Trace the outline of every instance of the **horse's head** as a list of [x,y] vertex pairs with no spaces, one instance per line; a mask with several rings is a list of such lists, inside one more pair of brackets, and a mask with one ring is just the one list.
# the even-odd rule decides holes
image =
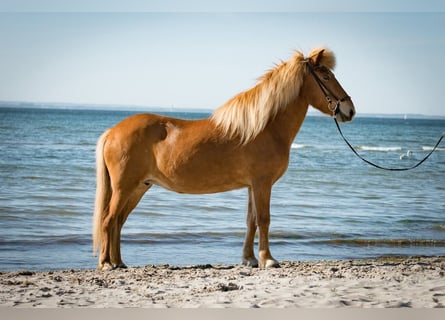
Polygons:
[[332,52],[323,48],[315,50],[310,53],[309,57],[304,60],[307,66],[307,70],[304,81],[305,91],[310,104],[322,112],[334,116],[340,122],[344,122],[351,121],[355,114],[355,109],[352,100],[339,83],[331,70],[335,67],[335,58]]

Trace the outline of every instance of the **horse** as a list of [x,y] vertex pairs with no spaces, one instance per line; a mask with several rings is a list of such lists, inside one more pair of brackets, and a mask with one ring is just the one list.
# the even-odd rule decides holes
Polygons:
[[[146,192],[154,185],[179,193],[198,194],[208,194],[243,188],[248,188],[248,205],[246,221],[247,226],[242,254],[242,263],[247,266],[264,268],[279,267],[279,262],[273,258],[269,248],[270,202],[272,185],[287,171],[291,146],[301,126],[310,105],[341,122],[351,121],[355,114],[354,104],[332,73],[336,62],[334,53],[327,48],[322,47],[311,51],[307,57],[297,50],[289,61],[282,61],[259,78],[255,86],[236,95],[206,118],[197,120],[186,120],[152,114],[137,114],[129,117],[104,132],[98,140],[96,150],[96,193],[93,223],[93,249],[95,253],[99,252],[98,270],[106,270],[126,267],[122,260],[120,250],[121,230],[129,215]],[[258,260],[254,252],[254,240],[258,229]]]

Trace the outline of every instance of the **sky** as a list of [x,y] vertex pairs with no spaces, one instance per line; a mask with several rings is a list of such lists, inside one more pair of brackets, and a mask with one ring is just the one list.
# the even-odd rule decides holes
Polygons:
[[288,60],[297,49],[305,53],[318,46],[328,46],[337,56],[336,77],[353,100],[359,113],[445,115],[444,57],[445,49],[445,11],[436,0],[425,6],[420,6],[418,1],[395,1],[385,7],[380,0],[374,1],[374,5],[348,7],[345,1],[338,1],[338,7],[332,8],[326,0],[326,6],[291,8],[291,1],[279,0],[280,7],[268,7],[267,1],[260,1],[256,11],[247,6],[232,10],[202,6],[198,0],[188,9],[168,9],[162,5],[173,1],[151,1],[152,7],[141,7],[141,1],[129,1],[126,8],[120,7],[116,1],[109,1],[107,9],[98,1],[89,1],[90,6],[82,7],[57,6],[54,1],[29,1],[15,0],[13,7],[12,1],[0,0],[0,101],[16,101],[138,106],[214,110],[237,93],[253,87],[259,77],[282,60]]

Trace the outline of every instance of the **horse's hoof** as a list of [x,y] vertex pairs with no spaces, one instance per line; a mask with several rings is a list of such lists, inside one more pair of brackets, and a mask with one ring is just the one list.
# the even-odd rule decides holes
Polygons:
[[258,266],[258,260],[255,258],[251,258],[249,259],[243,259],[243,260],[242,264],[249,267],[257,268]]
[[107,263],[100,264],[98,265],[97,270],[106,271],[117,269],[125,269],[128,267],[123,263],[122,262],[118,264],[113,264],[106,262]]
[[109,263],[102,263],[104,264],[99,264],[97,268],[97,270],[104,271],[106,271],[113,270],[115,267]]
[[280,266],[279,262],[274,259],[268,259],[264,261],[260,261],[260,268],[264,269],[275,268],[280,268]]

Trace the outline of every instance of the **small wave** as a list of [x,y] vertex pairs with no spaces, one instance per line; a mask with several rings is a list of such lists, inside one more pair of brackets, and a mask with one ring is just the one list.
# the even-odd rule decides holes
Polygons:
[[59,245],[89,245],[91,242],[91,238],[89,234],[69,234],[65,235],[44,235],[30,236],[26,239],[10,240],[12,239],[0,239],[0,245],[4,251],[3,246],[14,246],[18,247],[27,246],[25,247],[32,246]]
[[292,149],[300,149],[306,147],[306,145],[302,144],[292,143],[291,148]]
[[135,244],[160,243],[187,243],[206,242],[226,240],[229,238],[242,240],[244,236],[244,232],[238,232],[234,231],[232,232],[183,232],[161,233],[135,233],[123,235],[122,240],[123,242]]
[[331,240],[321,241],[328,244],[340,244],[358,246],[379,246],[402,247],[412,246],[429,247],[445,247],[445,240],[439,239],[378,239],[335,239]]
[[[422,150],[425,151],[432,151],[434,147],[430,146],[422,146]],[[440,147],[436,148],[436,151],[445,151],[445,148],[443,147]]]
[[402,149],[402,147],[388,147],[370,146],[358,146],[357,149],[367,151],[373,151],[386,152],[397,151],[401,151]]

